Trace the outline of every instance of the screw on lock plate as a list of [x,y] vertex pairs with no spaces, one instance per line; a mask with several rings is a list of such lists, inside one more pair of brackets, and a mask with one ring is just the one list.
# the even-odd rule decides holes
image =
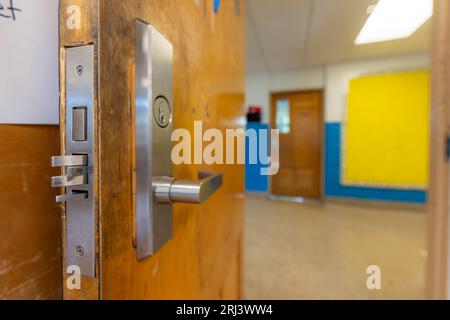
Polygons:
[[172,113],[170,105],[168,101],[165,97],[159,96],[160,97],[156,98],[153,106],[153,112],[155,120],[160,127],[163,128],[167,127],[170,123],[172,119]]
[[75,250],[75,251],[77,255],[77,256],[81,257],[84,256],[85,252],[84,247],[80,246],[77,246]]
[[76,71],[79,76],[80,76],[82,75],[84,71],[84,67],[81,65],[79,65],[76,67]]

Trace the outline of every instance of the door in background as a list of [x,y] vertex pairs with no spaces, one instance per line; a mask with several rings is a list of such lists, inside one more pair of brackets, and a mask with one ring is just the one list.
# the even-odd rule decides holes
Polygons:
[[272,128],[280,130],[279,151],[280,149],[280,164],[279,173],[271,178],[271,194],[278,196],[299,197],[313,199],[319,199],[321,196],[322,164],[322,125],[323,121],[322,110],[322,91],[308,91],[306,92],[278,93],[272,95],[271,122]]

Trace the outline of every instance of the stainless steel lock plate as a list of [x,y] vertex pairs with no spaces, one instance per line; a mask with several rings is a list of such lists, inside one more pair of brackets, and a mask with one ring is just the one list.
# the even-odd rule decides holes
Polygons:
[[152,26],[140,21],[136,21],[136,120],[136,224],[137,254],[139,261],[152,255],[162,247],[172,236],[172,206],[153,202],[152,177],[157,176],[172,176],[171,148],[172,118],[172,80],[173,48],[170,42]]
[[[83,276],[95,277],[95,250],[94,177],[94,90],[94,45],[68,48],[66,54],[66,157],[55,157],[56,164],[65,168],[65,174],[60,181],[66,188],[66,194],[58,197],[57,201],[66,201],[66,221],[67,225],[66,256],[67,267],[74,265],[79,267]],[[68,183],[64,185],[66,179]]]
[[201,204],[214,194],[222,184],[222,175],[217,173],[199,172],[199,181],[178,180],[172,177],[171,142],[171,136],[173,124],[172,70],[173,62],[173,48],[169,41],[162,36],[155,28],[140,21],[136,21],[136,133],[136,218],[137,257],[140,261],[156,253],[172,236],[172,203],[180,202],[195,204]]

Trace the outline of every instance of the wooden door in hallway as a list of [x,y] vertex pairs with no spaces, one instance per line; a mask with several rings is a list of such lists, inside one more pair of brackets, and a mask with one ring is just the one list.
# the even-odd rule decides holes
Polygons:
[[271,178],[271,194],[279,196],[301,197],[303,198],[318,199],[321,197],[322,163],[322,131],[323,127],[322,104],[322,91],[306,91],[304,92],[276,93],[272,95],[271,122],[272,128],[280,130],[279,151],[280,149],[280,164],[279,173]]

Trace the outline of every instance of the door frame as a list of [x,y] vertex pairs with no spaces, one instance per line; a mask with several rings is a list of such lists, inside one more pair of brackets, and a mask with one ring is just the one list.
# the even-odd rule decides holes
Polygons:
[[325,105],[324,101],[325,95],[325,90],[322,88],[315,89],[305,89],[282,91],[270,91],[270,102],[269,123],[270,129],[276,129],[274,121],[275,105],[275,97],[281,95],[289,95],[305,93],[320,93],[320,111],[321,115],[320,128],[320,161],[319,184],[320,194],[318,199],[313,199],[300,197],[278,196],[272,194],[272,176],[269,176],[269,187],[268,194],[271,199],[279,199],[297,202],[315,202],[319,201],[321,203],[325,201],[325,146],[326,139],[325,130]]
[[450,252],[449,235],[450,231],[449,206],[449,182],[450,174],[448,158],[448,139],[450,132],[450,79],[447,75],[450,71],[450,47],[449,43],[450,37],[450,3],[446,0],[434,0],[434,15],[432,21],[432,41],[430,57],[431,61],[431,83],[430,134],[430,185],[428,199],[428,212],[427,245],[428,252],[427,267],[427,299],[450,299]]

